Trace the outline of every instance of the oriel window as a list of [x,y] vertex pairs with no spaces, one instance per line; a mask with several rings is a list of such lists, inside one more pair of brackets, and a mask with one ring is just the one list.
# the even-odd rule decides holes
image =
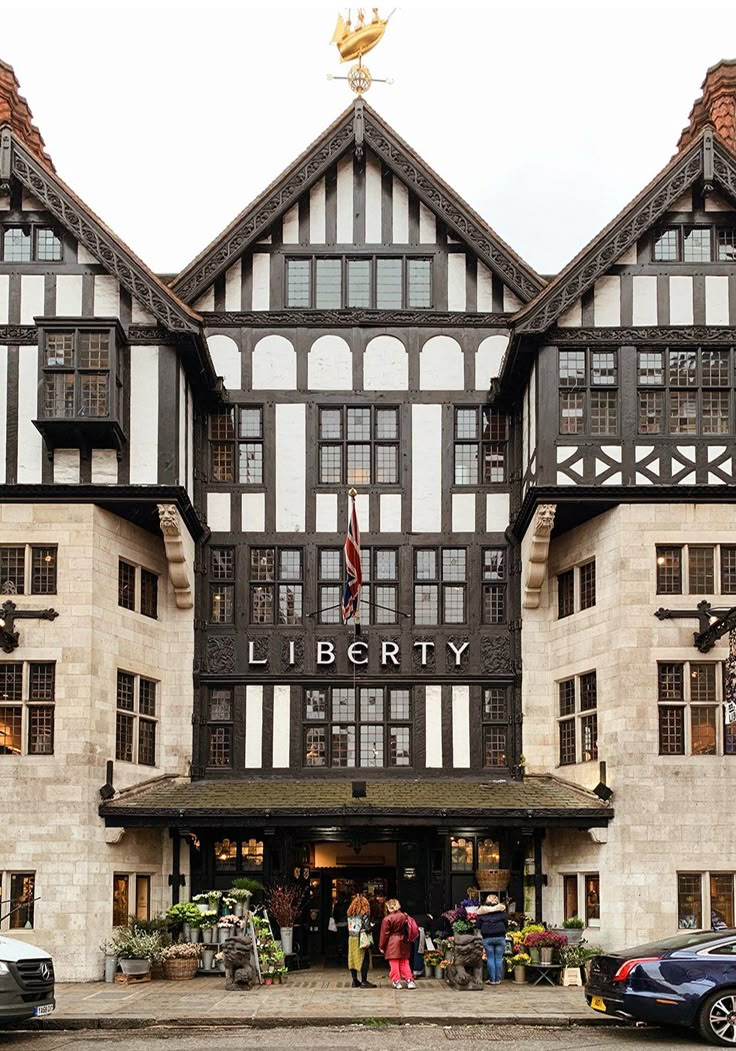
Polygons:
[[110,415],[113,402],[113,353],[114,347],[110,330],[76,329],[45,329],[43,336],[43,415],[47,418],[104,418]]

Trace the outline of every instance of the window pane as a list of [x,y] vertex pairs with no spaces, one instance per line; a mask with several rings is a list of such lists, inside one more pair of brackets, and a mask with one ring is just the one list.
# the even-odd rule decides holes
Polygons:
[[414,592],[415,623],[419,625],[438,625],[438,585],[415,585]]
[[389,718],[392,720],[407,720],[411,718],[411,694],[409,689],[393,689],[389,691]]
[[310,308],[311,304],[311,292],[310,288],[311,278],[311,260],[288,260],[287,265],[287,306],[292,307]]
[[415,576],[417,580],[433,580],[437,579],[437,552],[433,549],[422,549],[415,552]]
[[377,259],[377,278],[376,305],[378,309],[400,309],[402,305],[402,259]]
[[223,872],[235,872],[237,865],[237,842],[228,838],[219,841],[215,841],[214,846],[215,871],[218,873]]
[[455,435],[456,439],[468,439],[472,440],[478,438],[478,416],[477,409],[457,409],[455,415]]
[[581,566],[579,570],[580,600],[580,608],[585,609],[593,607],[596,603],[596,565],[594,561]]
[[722,545],[720,549],[721,557],[721,592],[724,594],[732,594],[736,593],[736,547],[730,546]]
[[129,762],[133,762],[134,754],[133,755],[134,741],[133,735],[134,729],[134,717],[117,712],[116,717],[116,759]]
[[113,915],[112,922],[113,926],[127,926],[129,915],[129,877],[125,874],[115,874],[113,877]]
[[65,367],[70,368],[74,366],[74,332],[48,332],[46,336],[46,366],[51,367]]
[[506,552],[505,548],[492,548],[483,550],[482,575],[484,580],[504,580],[506,575],[505,568],[505,558]]
[[251,622],[255,624],[270,624],[274,623],[274,614],[273,605],[274,595],[272,586],[256,586],[251,588]]
[[559,723],[559,761],[560,765],[567,765],[576,763],[575,730],[575,719],[569,719]]
[[482,412],[482,438],[499,442],[507,440],[508,435],[507,430],[508,422],[507,417],[504,413],[500,413],[483,407]]
[[209,706],[209,712],[208,716],[210,721],[228,721],[232,720],[232,714],[233,694],[231,689],[214,689],[210,691]]
[[455,458],[454,479],[456,485],[478,485],[478,444],[459,443],[455,445]]
[[31,235],[29,226],[23,227],[10,227],[5,229],[3,243],[3,259],[7,262],[23,262],[31,260]]
[[663,385],[664,381],[664,353],[661,351],[640,351],[638,355],[638,385]]
[[503,722],[507,721],[507,692],[505,688],[494,687],[483,690],[483,717],[484,721]]
[[33,927],[34,919],[35,875],[31,873],[13,873],[11,877],[10,894],[10,904],[11,912],[9,924],[11,928],[16,929]]
[[367,308],[371,307],[370,282],[370,260],[348,260],[348,295],[347,306],[355,308]]
[[664,429],[664,393],[660,391],[639,391],[639,421],[638,430],[640,434],[662,434]]
[[302,576],[302,551],[299,549],[282,549],[279,553],[279,577],[283,580],[301,580]]
[[360,767],[376,768],[384,766],[384,729],[383,725],[374,726],[369,725],[361,727],[360,733]]
[[319,590],[319,621],[323,624],[329,624],[340,623],[341,619],[340,607],[341,593],[342,590],[340,586],[322,586]]
[[80,389],[80,400],[79,415],[85,417],[100,417],[108,415],[108,375],[83,374],[79,377]]
[[703,391],[702,396],[702,434],[724,434],[730,432],[730,394],[725,391]]
[[723,227],[718,229],[718,261],[736,261],[736,229],[728,227]]
[[585,875],[585,903],[586,925],[589,926],[591,920],[600,921],[600,888],[598,875]]
[[380,580],[394,580],[398,579],[398,558],[397,551],[393,549],[377,549],[374,556],[375,564],[375,579]]
[[79,367],[83,369],[109,369],[109,334],[105,332],[79,332]]
[[583,711],[592,709],[597,707],[597,681],[596,672],[589,672],[580,676],[580,710]]
[[262,412],[260,408],[240,408],[240,437],[257,439],[263,437],[262,428]]
[[359,485],[369,484],[371,480],[371,448],[369,443],[364,444],[348,444],[347,449],[347,473],[346,480],[348,484]]
[[157,575],[142,568],[141,573],[141,614],[153,618],[157,618],[157,601],[158,579]]
[[559,353],[559,382],[560,386],[578,386],[585,384],[585,350],[575,351],[561,350]]
[[690,692],[691,700],[696,703],[716,703],[716,665],[712,663],[690,663]]
[[384,703],[383,690],[380,688],[364,688],[359,691],[360,699],[360,720],[366,722],[384,722]]
[[375,415],[375,437],[378,439],[398,439],[398,409],[377,409]]
[[592,715],[581,718],[581,757],[582,761],[592,761],[598,759],[597,724],[597,715]]
[[325,720],[327,717],[327,690],[312,689],[305,691],[305,719],[310,720]]
[[592,390],[591,395],[591,411],[590,415],[591,433],[605,435],[615,435],[618,431],[618,394],[614,391]]
[[55,695],[55,665],[52,663],[30,664],[29,671],[29,700],[53,700]]
[[150,903],[151,881],[150,876],[137,875],[136,880],[136,900],[135,917],[141,920],[148,920],[150,917]]
[[303,602],[303,590],[301,584],[295,585],[279,585],[279,623],[290,625],[302,624]]
[[657,546],[656,551],[656,574],[657,594],[682,594],[682,549],[678,547],[671,547]]
[[656,239],[654,243],[654,250],[653,255],[655,261],[677,261],[679,257],[678,232],[676,228],[669,228],[662,231]]
[[370,409],[365,408],[347,409],[347,437],[348,441],[361,441],[366,442],[370,440],[371,434],[371,416]]
[[615,351],[591,351],[591,384],[600,386],[605,385],[615,385],[617,381],[617,360]]
[[145,678],[141,677],[139,681],[139,711],[141,715],[153,717],[156,715],[156,682]]
[[695,393],[688,393],[680,391],[672,391],[670,395],[670,433],[678,433],[695,434],[697,430],[697,399]]
[[702,349],[700,353],[701,357],[702,377],[703,386],[725,387],[730,385],[730,350],[714,350]]
[[684,235],[684,260],[687,262],[706,262],[711,260],[711,232],[710,228],[685,228]]
[[398,622],[397,596],[397,588],[394,586],[381,586],[375,585],[373,591],[373,602],[372,607],[374,611],[374,623],[379,624],[390,624]]
[[138,762],[144,765],[155,766],[156,723],[147,719],[139,719],[139,733]]
[[678,874],[678,929],[702,929],[702,877],[698,874]]
[[658,701],[684,700],[684,665],[677,663],[659,663],[658,668]]
[[388,764],[393,767],[406,766],[411,765],[410,742],[410,728],[407,726],[392,726],[389,730],[389,757]]
[[716,755],[716,706],[691,706],[691,750],[693,755]]
[[660,755],[672,754],[684,755],[684,711],[682,707],[673,707],[659,706],[659,733]]
[[320,409],[320,439],[342,439],[342,413],[340,409]]
[[331,733],[331,766],[336,767],[355,767],[355,726],[341,726],[333,725]]
[[377,483],[394,483],[398,482],[398,446],[394,445],[377,445],[375,454],[376,458],[376,475],[375,479]]
[[355,697],[354,690],[350,688],[336,688],[332,690],[332,716],[333,720],[344,721],[355,721]]
[[560,418],[559,425],[561,434],[579,434],[583,432],[584,426],[584,407],[585,395],[581,392],[574,393],[564,392],[560,394]]
[[449,624],[454,623],[459,624],[465,622],[465,588],[462,586],[449,586],[445,585],[443,589],[444,607],[444,622]]
[[0,710],[0,755],[20,755],[22,750],[21,736],[22,732],[22,710],[20,706],[1,705]]
[[60,239],[51,228],[41,227],[36,230],[36,259],[39,261],[60,261],[62,258],[62,244]]
[[408,306],[416,308],[427,308],[431,306],[431,262],[427,259],[410,259],[407,264],[408,268]]
[[32,547],[32,571],[31,594],[55,594],[57,589],[57,549],[53,547]]
[[134,690],[135,680],[133,675],[122,671],[118,671],[117,676],[116,703],[118,708],[131,712],[134,711]]
[[341,565],[341,552],[338,550],[322,549],[319,554],[319,578],[325,580],[342,580]]
[[452,837],[450,841],[451,853],[451,867],[453,872],[473,872],[473,840],[469,839]]
[[671,350],[669,352],[669,381],[672,386],[697,386],[697,352],[693,350]]
[[342,450],[341,446],[333,445],[322,445],[320,449],[320,482],[328,484],[333,483],[340,483],[342,480]]
[[24,594],[25,584],[25,546],[0,547],[0,595],[15,595]]
[[483,484],[503,483],[506,479],[505,463],[506,457],[506,449],[505,444],[489,444],[484,442],[482,447],[483,451]]
[[466,552],[464,548],[451,549],[447,548],[442,550],[442,576],[444,581],[464,581],[466,578]]
[[233,439],[235,435],[233,410],[231,409],[224,412],[211,414],[209,418],[210,438],[222,440]]
[[575,713],[575,679],[570,679],[558,683],[559,693],[559,716],[566,716]]
[[275,549],[271,548],[255,548],[251,550],[250,571],[250,577],[251,581],[273,581],[275,578]]
[[210,548],[210,574],[213,580],[231,580],[234,576],[234,550],[231,548],[218,548]]
[[561,619],[574,613],[574,571],[570,570],[558,575],[558,619]]
[[577,884],[578,880],[577,875],[563,875],[564,907],[564,919],[570,919],[578,915],[578,895]]
[[689,594],[714,594],[714,548],[690,546],[688,551],[689,557]]
[[333,309],[342,307],[342,259],[317,259],[316,264],[316,274],[315,307],[319,309]]
[[305,741],[304,760],[305,766],[324,767],[326,764],[326,729],[323,727],[310,727],[305,732]]
[[213,481],[226,482],[234,482],[234,467],[233,446],[228,444],[211,443],[211,476]]
[[502,727],[494,727],[486,726],[483,731],[484,749],[484,766],[502,768],[507,767],[507,729]]
[[263,484],[263,447],[262,443],[246,442],[241,442],[239,446],[239,480],[241,484],[258,485]]
[[74,374],[55,374],[46,373],[43,378],[44,388],[44,415],[49,418],[70,418],[75,415],[74,398]]
[[491,585],[486,583],[483,587],[483,622],[490,624],[499,624],[505,622],[505,584]]
[[210,727],[209,735],[208,766],[216,768],[230,767],[232,763],[232,728],[228,726]]
[[120,561],[119,564],[118,587],[118,605],[124,608],[131,610],[135,609],[135,567],[126,562]]
[[723,924],[728,928],[733,928],[734,924],[734,874],[725,874],[711,875],[710,880],[711,912],[711,925]]

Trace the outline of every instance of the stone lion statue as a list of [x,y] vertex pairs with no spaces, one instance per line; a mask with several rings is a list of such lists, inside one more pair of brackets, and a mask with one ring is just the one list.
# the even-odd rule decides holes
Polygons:
[[257,983],[257,972],[252,962],[253,946],[252,938],[248,935],[229,937],[222,946],[223,959],[225,964],[225,989],[229,991],[238,990],[250,990],[253,985]]
[[454,940],[454,960],[447,968],[446,977],[449,985],[453,988],[460,991],[477,991],[483,989],[483,942],[478,934],[457,934]]

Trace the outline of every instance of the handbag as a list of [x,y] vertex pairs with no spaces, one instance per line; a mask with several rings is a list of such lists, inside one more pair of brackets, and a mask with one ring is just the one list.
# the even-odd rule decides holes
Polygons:
[[361,931],[359,938],[359,948],[363,949],[371,947],[373,944],[373,937],[371,933],[365,931]]
[[337,925],[334,917],[330,917],[328,925],[328,929],[330,932],[337,933]]

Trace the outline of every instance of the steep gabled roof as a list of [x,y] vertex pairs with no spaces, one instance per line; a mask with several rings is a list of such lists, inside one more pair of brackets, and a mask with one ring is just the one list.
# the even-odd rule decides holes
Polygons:
[[463,242],[526,304],[544,287],[544,280],[489,227],[379,116],[366,102],[358,100],[344,111],[317,140],[258,197],[201,253],[185,268],[172,285],[176,293],[191,303],[248,248],[265,235],[271,224],[281,216],[349,149],[365,144],[447,225],[451,234]]

